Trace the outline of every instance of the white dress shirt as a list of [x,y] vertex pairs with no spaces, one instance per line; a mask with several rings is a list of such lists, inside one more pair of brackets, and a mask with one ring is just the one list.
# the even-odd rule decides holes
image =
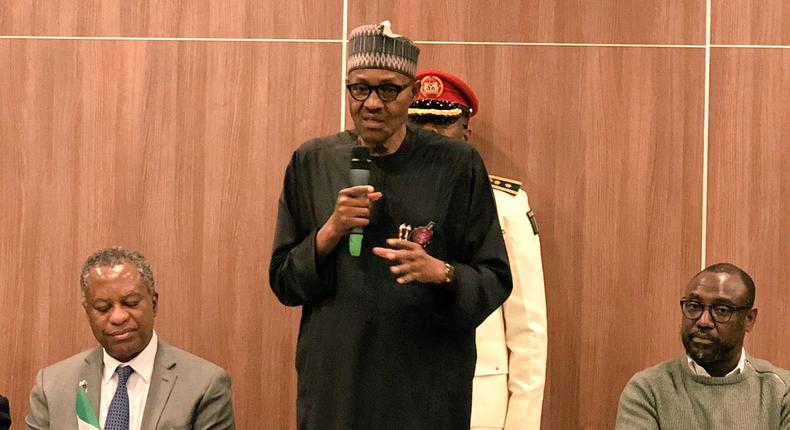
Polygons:
[[[703,367],[698,364],[689,356],[687,356],[689,366],[694,374],[699,376],[703,376],[712,377]],[[745,366],[745,356],[746,358],[745,348],[742,347],[741,354],[737,366],[723,377],[728,377],[735,374],[740,374],[743,370]]]
[[129,430],[142,430],[141,425],[148,392],[149,390],[158,343],[158,338],[155,330],[149,343],[134,359],[126,363],[122,363],[110,356],[107,352],[103,350],[103,374],[101,386],[100,409],[100,422],[103,429],[108,413],[108,409],[117,387],[118,377],[115,371],[118,366],[131,366],[134,371],[127,381],[127,388],[129,400],[129,411],[130,425]]

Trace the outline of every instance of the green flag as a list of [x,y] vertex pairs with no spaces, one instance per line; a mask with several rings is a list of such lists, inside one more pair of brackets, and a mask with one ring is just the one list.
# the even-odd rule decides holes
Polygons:
[[86,388],[84,382],[81,382],[79,387],[77,388],[76,403],[76,412],[78,423],[78,430],[99,430],[100,426],[99,422],[90,399],[87,394]]

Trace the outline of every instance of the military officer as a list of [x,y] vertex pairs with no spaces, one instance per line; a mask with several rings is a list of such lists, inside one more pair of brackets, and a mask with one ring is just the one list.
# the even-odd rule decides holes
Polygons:
[[[546,362],[547,340],[545,295],[538,229],[528,202],[528,196],[519,181],[491,175],[490,179],[508,254],[513,278],[513,290],[508,300],[479,326],[476,334],[478,355],[473,384],[473,397],[471,427],[477,429],[531,430],[540,428]],[[478,112],[478,101],[473,91],[462,79],[448,72],[437,70],[427,70],[417,73],[416,79],[420,81],[420,90],[417,100],[409,107],[409,120],[411,124],[451,137],[468,141],[471,134],[468,121]]]

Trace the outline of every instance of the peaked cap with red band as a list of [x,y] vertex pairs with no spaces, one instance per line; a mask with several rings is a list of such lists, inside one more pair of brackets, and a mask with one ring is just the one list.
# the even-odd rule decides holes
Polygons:
[[467,113],[471,117],[477,113],[478,107],[478,101],[472,89],[460,78],[448,72],[437,70],[426,70],[416,73],[416,79],[421,82],[418,98],[410,107],[408,112],[410,116],[430,115],[437,116],[459,116],[463,113]]

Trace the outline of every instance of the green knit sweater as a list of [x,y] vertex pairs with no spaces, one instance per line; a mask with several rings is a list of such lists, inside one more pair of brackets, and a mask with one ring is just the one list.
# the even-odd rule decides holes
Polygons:
[[715,377],[697,376],[689,368],[686,355],[641,371],[632,377],[622,393],[619,403],[616,430],[651,429],[674,430],[731,430],[790,429],[790,372],[774,366],[769,362],[747,356],[743,372],[727,377]]

